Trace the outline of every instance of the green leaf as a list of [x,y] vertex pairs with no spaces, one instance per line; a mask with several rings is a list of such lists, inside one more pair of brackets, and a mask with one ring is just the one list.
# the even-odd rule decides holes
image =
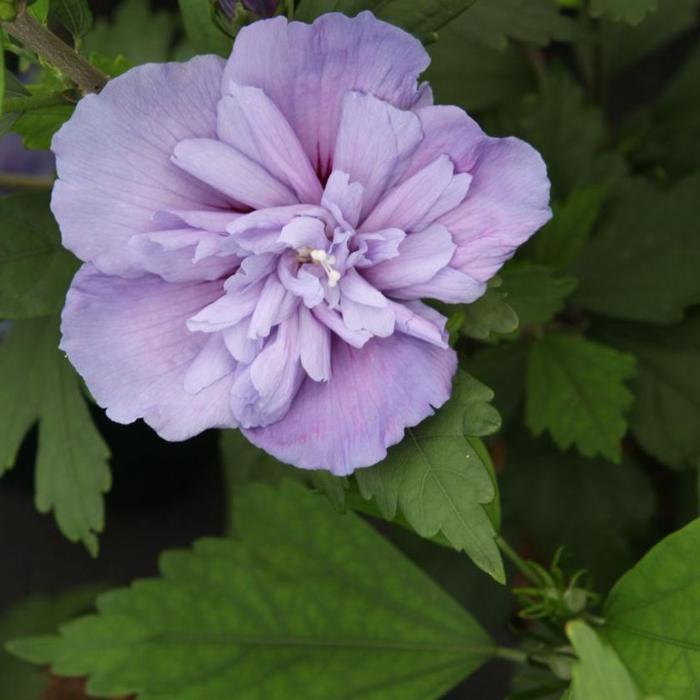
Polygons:
[[[598,50],[604,73],[609,76],[614,76],[629,68],[646,56],[657,50],[694,26],[697,20],[698,0],[662,0],[655,11],[650,13],[637,27],[622,23],[602,20],[600,26]],[[637,7],[641,7],[652,0],[627,0]]]
[[424,421],[416,427],[407,429],[405,438],[400,444],[390,449],[386,459],[374,467],[356,471],[355,477],[364,499],[375,499],[383,516],[391,521],[399,509],[416,533],[428,539],[441,532],[454,548],[465,551],[478,566],[500,582],[504,581],[504,569],[495,539],[499,512],[486,508],[491,504],[494,509],[498,497],[489,456],[479,439],[468,435],[467,430],[476,427],[478,435],[484,435],[497,427],[490,403],[494,393],[469,375],[460,372],[455,380],[452,398],[436,415]]
[[592,457],[600,453],[616,462],[620,460],[620,442],[627,429],[626,413],[633,403],[633,396],[625,385],[625,381],[633,376],[635,371],[634,357],[576,336],[557,332],[547,334],[534,342],[529,358],[527,384],[526,423],[535,435],[540,435],[547,429],[560,449],[568,449],[573,443],[584,456]]
[[522,53],[516,46],[510,46],[505,49],[486,48],[476,43],[467,41],[455,31],[451,24],[439,33],[439,40],[428,47],[432,61],[425,75],[435,93],[436,103],[457,105],[471,112],[489,109],[518,98],[534,88],[534,74],[523,58]]
[[324,501],[292,482],[285,482],[280,489],[259,485],[242,488],[235,503],[238,539],[210,539],[197,542],[192,552],[168,552],[161,559],[162,576],[99,597],[97,614],[62,627],[60,637],[18,640],[9,649],[24,659],[51,664],[58,675],[89,675],[88,691],[95,696],[137,694],[141,700],[185,700],[217,697],[304,700],[365,698],[379,700],[390,696],[408,700],[435,700],[488,659],[493,645],[474,619],[374,530],[352,514],[339,515]]
[[303,0],[296,14],[297,19],[309,22],[328,12],[341,12],[351,17],[364,10],[372,10],[378,18],[397,25],[420,38],[426,37],[432,33],[437,31],[470,8],[477,0],[447,0],[437,3],[432,0]]
[[609,323],[598,329],[599,336],[615,347],[637,356],[638,372],[630,384],[636,399],[629,417],[630,428],[643,448],[669,466],[680,468],[700,465],[700,356],[700,314],[694,311],[685,321],[662,332],[656,327],[643,324]]
[[[700,159],[700,46],[691,53],[687,62],[660,98],[652,114],[653,130],[645,135],[647,140],[651,141],[652,159],[659,160],[674,172],[691,173],[697,169],[697,164]],[[695,19],[697,3],[693,3],[693,20]]]
[[49,209],[49,195],[41,193],[9,196],[0,199],[0,218],[3,223],[0,235],[0,316],[7,319],[39,316],[58,312],[62,308],[66,290],[78,266],[76,258],[62,247],[58,229]]
[[483,348],[463,361],[463,367],[479,380],[483,382],[494,391],[494,404],[501,416],[504,424],[509,423],[518,410],[525,394],[525,383],[527,360],[530,346],[524,342],[505,342],[499,344]]
[[507,47],[509,39],[545,47],[552,39],[564,42],[575,40],[577,33],[577,25],[573,19],[562,14],[554,0],[480,0],[466,13],[452,23],[451,28],[467,41],[498,49]]
[[337,477],[325,470],[314,470],[309,473],[309,479],[314,488],[325,495],[338,512],[345,512],[345,493],[349,484],[347,477]]
[[567,624],[566,631],[579,659],[574,665],[572,671],[572,700],[599,700],[606,698],[617,700],[642,700],[642,696],[630,675],[613,648],[583,621],[577,620]]
[[505,465],[499,475],[503,506],[508,526],[529,542],[539,560],[550,561],[560,546],[565,546],[566,564],[576,568],[585,568],[591,573],[593,589],[600,591],[608,590],[621,574],[637,561],[649,536],[656,509],[654,489],[651,482],[639,465],[626,455],[618,465],[605,460],[585,458],[572,451],[562,453],[547,439],[532,440],[522,428],[508,439]]
[[547,266],[523,262],[516,262],[508,265],[501,271],[500,276],[503,282],[501,289],[505,292],[508,305],[516,312],[521,328],[534,324],[542,324],[551,320],[564,309],[565,301],[577,286],[577,280],[569,276],[557,276],[553,269]]
[[3,400],[0,404],[0,463],[5,469],[12,465],[26,431],[39,419],[39,445],[36,469],[36,505],[43,513],[53,509],[58,526],[70,541],[82,541],[92,554],[97,552],[97,534],[104,528],[103,494],[109,489],[111,481],[108,463],[109,452],[92,422],[82,395],[78,378],[58,348],[59,336],[57,318],[15,322],[8,336],[0,346],[0,383],[3,387]]
[[597,17],[605,16],[615,21],[625,22],[634,25],[638,24],[644,19],[646,15],[656,10],[657,6],[657,0],[591,0],[589,7],[589,11],[592,16]]
[[92,606],[95,597],[102,589],[97,586],[87,586],[82,588],[72,589],[54,597],[32,596],[13,606],[0,617],[0,675],[3,692],[7,698],[14,700],[36,700],[44,695],[48,681],[48,677],[44,669],[38,669],[14,658],[4,651],[5,644],[10,640],[22,635],[52,633],[58,625],[68,621],[77,615],[87,612]]
[[603,632],[606,639],[612,645],[642,691],[648,694],[659,694],[666,700],[697,700],[700,681],[700,560],[700,518],[679,531],[667,537],[658,544],[615,585],[606,602],[603,612],[606,623]]
[[179,5],[188,39],[196,51],[200,53],[215,53],[227,58],[231,52],[232,40],[216,27],[212,19],[209,2],[201,0],[179,0]]
[[[162,62],[171,59],[173,41],[177,27],[177,16],[173,13],[165,11],[152,11],[149,3],[139,0],[126,0],[118,4],[111,22],[104,19],[98,19],[91,30],[84,39],[83,46],[87,55],[94,52],[111,57],[124,56],[133,66],[148,62]],[[135,31],[135,28],[148,27],[148,31]],[[208,1],[200,4],[208,6]]]
[[563,203],[553,205],[553,218],[527,243],[526,250],[529,258],[538,263],[548,265],[560,270],[565,269],[576,260],[588,241],[594,226],[598,218],[604,201],[607,195],[607,188],[601,185],[590,185],[573,191]]
[[87,0],[52,0],[50,8],[50,14],[68,30],[75,39],[82,39],[91,29],[93,22],[93,17],[89,6]]
[[75,107],[71,105],[55,105],[26,111],[19,116],[12,126],[12,130],[21,135],[25,148],[45,150],[50,148],[53,136],[58,130],[72,115]]
[[46,24],[48,18],[50,7],[50,0],[36,0],[27,4],[30,6],[29,12],[42,23]]
[[589,104],[580,85],[576,82],[570,73],[555,65],[542,84],[539,94],[529,94],[519,103],[508,104],[493,123],[487,123],[487,130],[503,135],[515,135],[525,139],[539,150],[546,163],[555,199],[564,199],[573,191],[586,185],[613,182],[626,172],[624,162],[619,154],[605,152],[606,138],[606,125],[600,107]]
[[489,287],[481,297],[471,304],[462,306],[464,318],[462,332],[465,336],[481,340],[485,340],[497,335],[510,334],[518,328],[519,322],[517,314],[505,300],[508,295],[501,287],[503,281],[499,278],[493,278],[489,283]]
[[0,676],[4,695],[13,700],[35,700],[44,696],[49,679],[44,669],[38,669],[14,658],[4,650],[5,643],[23,634],[47,634],[53,632],[57,626],[91,609],[95,597],[101,590],[101,586],[85,586],[66,591],[56,596],[32,596],[13,606],[0,617]]
[[666,192],[640,179],[628,182],[602,222],[599,232],[591,241],[571,270],[581,281],[574,298],[576,303],[593,312],[619,319],[667,324],[681,320],[685,308],[700,302],[700,246],[698,242],[698,220],[700,216],[700,174],[694,174]]
[[121,55],[112,58],[93,51],[89,57],[90,63],[107,75],[111,77],[117,77],[124,73],[132,67],[128,59]]

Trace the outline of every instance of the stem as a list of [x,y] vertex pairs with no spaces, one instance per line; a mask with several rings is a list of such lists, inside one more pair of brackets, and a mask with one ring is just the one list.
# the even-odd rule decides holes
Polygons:
[[54,178],[49,176],[37,176],[6,172],[0,172],[0,189],[11,190],[44,190],[49,189],[53,186]]
[[529,663],[529,658],[528,654],[520,650],[504,647],[495,647],[492,651],[492,656],[517,663],[525,664]]
[[498,546],[506,556],[526,578],[534,584],[539,587],[542,583],[540,579],[532,570],[526,561],[500,536],[498,536],[495,541]]
[[74,81],[83,93],[98,92],[105,84],[109,78],[93,66],[68,45],[50,31],[25,10],[21,9],[16,19],[10,22],[1,22],[1,26],[11,35]]
[[20,112],[52,106],[65,105],[71,104],[62,94],[51,94],[49,95],[29,95],[5,99],[2,106],[5,113]]

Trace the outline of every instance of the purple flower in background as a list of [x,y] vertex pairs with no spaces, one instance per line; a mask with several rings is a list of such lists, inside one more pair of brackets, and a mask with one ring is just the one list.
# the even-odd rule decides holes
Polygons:
[[[54,173],[54,158],[50,151],[42,150],[30,150],[25,148],[19,135],[12,132],[0,138],[0,172],[22,175],[49,176]],[[0,189],[0,194],[6,193]]]
[[142,65],[111,81],[100,95],[86,96],[53,142],[59,176],[51,203],[67,246],[86,262],[74,279],[63,314],[63,348],[111,419],[125,424],[141,417],[167,440],[182,440],[211,427],[240,427],[251,441],[287,463],[344,474],[380,461],[405,432],[447,401],[458,359],[447,343],[444,318],[420,299],[471,303],[483,293],[487,282],[520,245],[549,218],[549,186],[543,159],[522,140],[490,138],[458,107],[433,106],[429,87],[416,84],[429,59],[420,42],[366,12],[353,19],[329,13],[310,25],[275,18],[242,29],[228,63],[209,55],[182,64]]

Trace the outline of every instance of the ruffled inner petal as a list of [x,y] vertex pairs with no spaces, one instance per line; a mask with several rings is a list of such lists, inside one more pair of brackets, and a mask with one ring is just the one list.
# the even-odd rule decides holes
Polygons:
[[198,138],[181,140],[173,149],[172,162],[184,171],[230,198],[235,203],[240,203],[257,209],[287,205],[299,202],[295,193],[272,175],[263,167],[236,149],[214,139]]
[[285,118],[274,103],[259,88],[249,87],[229,83],[226,94],[219,103],[217,127],[219,138],[259,164],[278,180],[294,191],[301,202],[319,204],[322,193],[322,187],[296,135]]

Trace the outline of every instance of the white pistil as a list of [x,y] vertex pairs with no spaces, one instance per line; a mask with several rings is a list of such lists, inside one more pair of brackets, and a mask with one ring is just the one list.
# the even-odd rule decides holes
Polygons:
[[319,249],[311,249],[308,254],[312,262],[320,265],[326,273],[328,277],[328,284],[331,288],[336,286],[341,277],[341,273],[334,269],[333,266],[336,262],[335,256],[328,254],[325,250]]

